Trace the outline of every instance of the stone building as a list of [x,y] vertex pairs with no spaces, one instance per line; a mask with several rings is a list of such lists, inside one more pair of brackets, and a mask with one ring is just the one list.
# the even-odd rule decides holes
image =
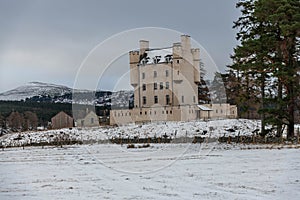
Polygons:
[[65,113],[65,112],[62,111],[60,112],[53,117],[51,119],[51,125],[52,129],[53,129],[70,128],[74,126],[74,121],[72,117]]
[[[110,124],[124,124],[132,122],[163,121],[187,121],[202,118],[206,114],[208,118],[213,109],[213,105],[203,105],[202,108],[206,107],[205,111],[198,106],[198,85],[200,81],[200,49],[191,47],[190,35],[181,35],[181,42],[172,44],[172,47],[151,49],[149,47],[149,42],[144,40],[140,40],[140,49],[137,51],[129,51],[130,69],[130,80],[131,84],[134,89],[134,104],[132,109],[122,110],[110,110]],[[225,105],[224,111],[228,109]],[[236,117],[236,113],[232,116]]]
[[82,118],[76,120],[77,127],[90,127],[99,126],[99,119],[95,112],[92,111],[88,112],[87,110],[87,114],[83,116],[82,117]]

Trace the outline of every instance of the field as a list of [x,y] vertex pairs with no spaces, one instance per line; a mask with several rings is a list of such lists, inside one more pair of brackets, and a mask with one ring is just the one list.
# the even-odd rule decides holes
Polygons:
[[208,144],[153,144],[148,148],[139,148],[127,149],[125,145],[101,144],[64,146],[63,148],[57,147],[43,147],[9,148],[0,151],[0,199],[91,199],[197,199],[298,199],[300,195],[300,149],[277,146],[260,146],[228,145],[212,143]]

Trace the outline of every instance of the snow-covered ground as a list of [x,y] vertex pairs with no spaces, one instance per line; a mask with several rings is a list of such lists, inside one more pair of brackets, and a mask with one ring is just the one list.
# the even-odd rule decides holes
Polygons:
[[63,148],[53,147],[41,147],[11,148],[0,151],[0,200],[13,199],[134,199],[170,199],[175,200],[190,199],[273,199],[299,199],[300,193],[300,149],[277,148],[269,149],[259,149],[241,150],[242,145],[238,146],[218,145],[211,144],[153,144],[150,148],[140,149],[128,149],[124,146],[108,144],[80,145],[67,146]]
[[[40,142],[51,142],[57,138],[57,136],[63,133],[68,135],[69,139],[73,140],[88,141],[95,140],[93,141],[98,141],[110,139],[114,137],[137,137],[141,138],[154,137],[154,136],[159,137],[166,135],[172,138],[180,138],[184,137],[191,138],[195,136],[210,137],[217,138],[224,135],[228,136],[231,135],[252,135],[254,130],[259,130],[260,126],[260,121],[243,119],[227,119],[223,120],[217,120],[205,122],[203,121],[179,122],[160,122],[141,125],[135,125],[135,124],[116,127],[105,127],[83,128],[84,129],[74,128],[72,130],[66,129],[45,131],[8,134],[0,138],[0,145],[5,146],[19,146],[23,144],[37,143]],[[206,131],[205,135],[202,134]]]

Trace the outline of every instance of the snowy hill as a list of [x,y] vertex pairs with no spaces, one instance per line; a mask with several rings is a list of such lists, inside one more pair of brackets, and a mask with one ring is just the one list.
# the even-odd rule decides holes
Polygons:
[[72,89],[68,87],[60,85],[46,83],[38,82],[30,82],[24,85],[0,94],[0,100],[15,100],[19,101],[23,99],[24,100],[31,97],[36,96],[45,96],[49,95],[51,97],[64,95],[64,94],[73,92],[72,91]]
[[124,108],[129,106],[129,102],[133,102],[133,91],[118,91],[114,92],[97,90],[97,91],[74,89],[75,95],[73,93],[72,95],[73,89],[66,86],[46,83],[38,82],[30,82],[24,85],[0,94],[0,100],[9,101],[17,101],[24,100],[32,102],[42,102],[65,103],[74,103],[87,105],[108,106],[112,106],[116,108]]

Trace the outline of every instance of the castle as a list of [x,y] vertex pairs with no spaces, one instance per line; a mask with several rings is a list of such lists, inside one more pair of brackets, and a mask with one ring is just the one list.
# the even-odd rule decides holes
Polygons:
[[110,110],[110,124],[125,124],[133,122],[164,121],[186,121],[217,117],[226,117],[235,118],[237,115],[236,107],[228,104],[218,104],[198,105],[198,85],[200,81],[200,50],[197,48],[191,48],[191,43],[190,36],[182,34],[180,43],[174,43],[172,47],[151,49],[149,47],[149,41],[140,40],[140,49],[137,51],[129,51],[130,71],[130,82],[134,90],[134,104],[132,109],[120,110]]

